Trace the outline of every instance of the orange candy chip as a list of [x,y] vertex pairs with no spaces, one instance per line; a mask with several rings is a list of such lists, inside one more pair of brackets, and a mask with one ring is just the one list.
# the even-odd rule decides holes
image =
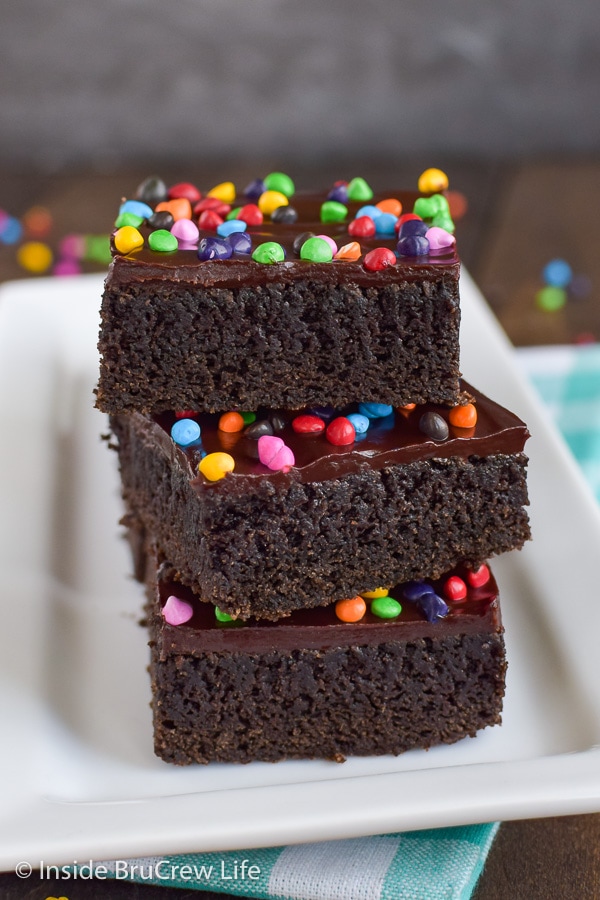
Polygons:
[[471,428],[477,423],[477,411],[475,405],[471,403],[467,403],[467,404],[454,407],[449,411],[449,421],[454,427],[463,428]]
[[244,419],[240,413],[234,411],[225,413],[220,417],[218,427],[220,431],[231,433],[236,433],[242,431],[245,426]]
[[396,216],[400,216],[402,212],[402,203],[397,199],[393,198],[390,198],[379,201],[375,206],[383,212],[391,214]]
[[334,259],[354,261],[360,258],[361,254],[361,248],[359,243],[355,241],[343,245],[334,255]]
[[192,210],[190,202],[187,198],[182,197],[158,203],[155,209],[156,212],[163,211],[170,212],[173,216],[174,220],[177,221],[180,219],[192,219]]
[[342,621],[348,623],[358,622],[365,614],[367,607],[365,600],[359,596],[356,597],[337,601],[335,608],[336,616]]

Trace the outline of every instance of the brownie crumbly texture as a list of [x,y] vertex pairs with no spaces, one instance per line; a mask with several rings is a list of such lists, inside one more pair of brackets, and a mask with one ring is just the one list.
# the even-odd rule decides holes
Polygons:
[[[492,575],[483,587],[468,587],[467,597],[447,608],[445,616],[428,622],[417,605],[404,600],[402,586],[392,592],[402,606],[398,618],[383,620],[368,610],[359,622],[347,623],[336,620],[335,606],[296,612],[281,622],[218,622],[210,605],[199,602],[190,591],[167,581],[149,585],[150,612],[149,617],[155,751],[163,760],[181,765],[216,761],[242,763],[259,760],[327,758],[340,762],[349,756],[399,754],[407,750],[454,742],[500,721],[506,664],[497,588]],[[183,624],[167,624],[164,606],[172,595],[188,606],[190,618]],[[443,580],[432,585],[441,594]]]
[[[529,435],[524,424],[515,416],[466,385],[478,409],[477,425],[470,429],[449,427],[446,440],[434,440],[422,430],[425,411],[447,421],[448,409],[429,405],[395,412],[371,423],[368,432],[349,446],[334,446],[321,434],[295,433],[291,414],[277,413],[282,441],[293,451],[294,464],[274,472],[255,458],[256,441],[239,432],[236,436],[219,430],[219,417],[198,416],[202,441],[183,450],[169,436],[174,416],[149,417],[134,413],[112,417],[112,429],[117,439],[127,524],[155,539],[177,579],[193,588],[204,601],[212,602],[234,617],[256,616],[275,620],[295,609],[328,604],[333,596],[345,596],[419,577],[436,577],[462,560],[474,563],[522,545],[529,537],[524,443]],[[207,480],[197,462],[226,450],[235,468],[217,481]]]
[[[173,252],[155,252],[148,246],[152,231],[145,221],[138,227],[144,246],[115,254],[106,282],[102,303],[99,348],[101,359],[96,405],[105,412],[135,411],[148,413],[182,409],[211,412],[227,409],[254,409],[261,405],[296,408],[315,403],[341,405],[363,399],[401,405],[413,402],[457,403],[459,387],[459,259],[454,244],[415,256],[396,255],[397,232],[353,237],[349,230],[363,203],[348,201],[343,221],[321,221],[326,192],[319,195],[293,196],[287,206],[298,216],[291,224],[265,214],[263,223],[246,225],[251,250],[233,253],[229,258],[199,259],[199,241],[219,239],[215,228],[202,228],[191,250],[182,241]],[[326,233],[339,247],[356,241],[359,257],[321,262],[301,257],[301,235]],[[273,263],[255,261],[251,251],[268,242],[276,242],[286,257]],[[368,268],[368,251],[382,247],[395,252],[382,268]],[[395,194],[408,214],[419,195]],[[249,202],[243,196],[226,204],[228,210]],[[372,205],[391,196],[383,193],[368,201]],[[193,224],[201,221],[191,210]]]

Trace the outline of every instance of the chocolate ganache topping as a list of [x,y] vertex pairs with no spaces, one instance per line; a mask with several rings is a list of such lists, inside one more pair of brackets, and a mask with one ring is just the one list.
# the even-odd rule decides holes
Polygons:
[[[477,422],[472,428],[458,428],[449,423],[447,440],[435,440],[422,430],[421,423],[424,412],[434,412],[445,421],[449,418],[449,408],[433,404],[424,404],[411,409],[394,410],[391,414],[373,421],[365,434],[357,434],[350,445],[337,446],[329,442],[323,432],[316,434],[297,434],[292,425],[293,419],[299,415],[299,411],[259,410],[256,414],[258,421],[277,421],[277,434],[294,454],[294,465],[286,470],[272,471],[257,459],[256,440],[242,431],[232,434],[219,429],[219,415],[201,414],[193,417],[200,427],[200,437],[197,443],[184,448],[176,445],[169,433],[177,418],[176,414],[166,412],[155,417],[156,437],[164,451],[187,470],[196,490],[212,490],[226,493],[249,490],[258,480],[267,479],[279,485],[296,481],[308,483],[339,477],[369,468],[380,470],[388,466],[422,460],[521,453],[529,436],[527,426],[516,416],[463,381],[462,386],[465,398],[471,399],[477,411]],[[234,468],[218,481],[208,481],[198,470],[198,465],[206,454],[225,452],[233,458]],[[329,411],[331,417],[349,414],[348,409]]]
[[462,634],[501,632],[502,627],[498,599],[498,588],[492,572],[484,585],[472,586],[468,583],[466,568],[459,566],[439,579],[427,581],[435,592],[444,597],[444,583],[453,575],[465,579],[468,594],[458,602],[448,602],[448,614],[429,622],[416,603],[404,599],[404,585],[395,586],[388,593],[401,603],[401,612],[396,618],[383,620],[368,609],[360,621],[350,623],[340,621],[336,616],[334,603],[329,606],[295,610],[287,617],[276,621],[252,619],[222,622],[217,619],[212,604],[201,601],[190,589],[177,582],[159,579],[158,590],[159,609],[163,610],[168,599],[172,595],[189,604],[192,610],[191,618],[183,624],[174,626],[162,619],[159,635],[160,656],[172,653],[192,654],[218,651],[260,653],[273,649],[289,651],[297,649],[326,649],[351,645],[376,645],[389,641],[406,641]]
[[[351,201],[346,202],[347,215],[340,221],[322,221],[321,210],[327,194],[297,193],[288,201],[298,217],[294,222],[280,221],[266,215],[260,224],[248,224],[245,230],[250,239],[252,249],[266,242],[275,242],[283,248],[285,259],[271,265],[255,261],[250,253],[235,252],[228,258],[201,259],[198,254],[197,242],[190,244],[180,241],[178,248],[168,252],[155,252],[147,244],[152,229],[145,221],[137,227],[145,243],[129,252],[119,252],[112,243],[114,256],[107,282],[118,287],[133,283],[167,279],[171,281],[199,283],[204,287],[251,287],[288,280],[327,281],[351,281],[363,287],[381,286],[382,272],[370,270],[364,264],[366,254],[377,247],[396,251],[399,236],[397,232],[353,236],[349,230],[358,213],[365,207],[365,202]],[[457,279],[460,264],[455,242],[448,246],[437,248],[431,247],[421,255],[396,255],[395,261],[385,267],[385,279],[393,281],[409,281],[440,278],[446,275]],[[354,240],[361,246],[358,259],[334,258],[328,262],[318,262],[300,257],[301,237],[326,235],[334,241],[338,248]],[[375,194],[368,202],[370,209],[392,197],[398,199],[405,213],[411,213],[417,201],[423,198],[417,192],[389,191]],[[203,228],[200,219],[198,241],[217,235],[215,228]],[[245,197],[237,197],[226,206],[233,208],[249,203]]]

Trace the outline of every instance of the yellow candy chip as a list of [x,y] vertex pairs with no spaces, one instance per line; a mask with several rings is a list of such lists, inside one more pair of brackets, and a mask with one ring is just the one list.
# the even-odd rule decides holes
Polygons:
[[429,168],[422,173],[418,181],[418,190],[424,194],[429,194],[438,193],[448,189],[449,182],[448,177],[442,170],[435,168]]
[[199,472],[210,481],[217,481],[226,476],[226,474],[233,471],[235,467],[235,462],[233,458],[230,454],[222,452],[213,452],[205,456],[198,465]]
[[379,588],[372,591],[361,592],[361,596],[365,599],[376,599],[389,596],[389,589],[383,588]]
[[261,194],[257,202],[258,207],[264,215],[271,215],[278,207],[289,205],[289,200],[283,193],[273,190],[267,190]]
[[53,261],[53,255],[51,250],[46,244],[36,241],[30,241],[21,245],[17,252],[17,261],[26,270],[33,273],[43,273],[49,269]]
[[207,197],[215,198],[225,203],[231,203],[235,200],[236,194],[236,189],[233,182],[224,182],[217,185],[207,192]]
[[144,243],[144,238],[137,228],[130,226],[123,226],[116,231],[114,235],[114,245],[118,252],[122,254],[127,254],[142,247]]

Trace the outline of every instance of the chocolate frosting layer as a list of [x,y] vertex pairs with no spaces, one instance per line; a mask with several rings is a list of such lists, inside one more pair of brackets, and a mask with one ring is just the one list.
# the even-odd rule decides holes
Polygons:
[[[326,199],[326,194],[298,194],[290,198],[290,204],[298,213],[298,220],[294,224],[272,222],[267,215],[262,225],[246,227],[254,248],[263,242],[274,241],[282,245],[286,253],[285,261],[274,264],[262,264],[253,261],[250,255],[237,254],[226,260],[199,260],[196,249],[182,249],[169,253],[154,252],[146,247],[126,255],[116,253],[108,274],[107,287],[123,287],[134,282],[165,281],[195,284],[208,288],[214,287],[234,289],[301,279],[308,282],[355,283],[363,287],[380,287],[386,281],[439,280],[442,276],[458,280],[460,264],[455,244],[447,248],[430,251],[427,255],[415,257],[398,257],[396,264],[382,271],[370,272],[363,265],[364,254],[375,247],[386,247],[395,250],[398,240],[397,235],[353,238],[348,232],[348,225],[365,202],[347,202],[348,215],[344,222],[320,222],[320,206]],[[295,239],[304,232],[320,235],[325,234],[334,239],[339,247],[356,240],[361,246],[363,256],[357,261],[332,261],[328,263],[317,263],[300,259],[293,246]],[[415,200],[420,196],[417,192],[388,191],[374,195],[369,205],[392,197],[401,200],[404,212],[412,212]],[[231,204],[234,209],[250,202],[244,197],[239,197]],[[215,231],[200,230],[200,238],[217,236]],[[150,230],[142,225],[139,230],[146,237]]]
[[[274,621],[252,619],[223,623],[217,621],[213,605],[198,599],[191,590],[178,583],[159,581],[158,600],[161,611],[171,594],[193,607],[193,617],[183,625],[170,626],[161,615],[156,630],[159,652],[162,658],[172,654],[198,655],[210,652],[239,652],[260,654],[272,651],[290,652],[301,649],[327,650],[336,647],[376,645],[390,641],[409,641],[463,634],[500,633],[502,629],[497,584],[491,572],[489,581],[481,587],[467,586],[467,597],[461,602],[448,602],[449,614],[432,623],[427,621],[416,604],[403,600],[403,585],[391,589],[389,594],[400,602],[403,611],[396,619],[380,619],[368,610],[358,623],[345,623],[336,618],[335,605],[294,611],[286,618]],[[440,597],[444,597],[443,586],[450,574],[466,578],[466,569],[460,567],[434,581],[426,580]]]
[[[270,470],[250,455],[257,443],[240,432],[232,435],[218,429],[219,415],[202,414],[194,417],[201,427],[201,444],[183,449],[177,446],[170,437],[170,429],[176,418],[174,413],[163,413],[154,420],[147,418],[146,424],[166,454],[175,459],[187,470],[196,490],[214,490],[223,492],[249,490],[260,478],[281,484],[297,481],[306,483],[320,481],[358,472],[365,468],[380,470],[389,466],[422,460],[521,453],[529,434],[527,427],[519,418],[462,381],[463,392],[474,401],[479,416],[473,429],[462,429],[449,425],[449,438],[444,441],[434,441],[420,430],[419,423],[425,411],[435,411],[448,420],[448,407],[432,404],[419,405],[410,411],[400,410],[383,419],[374,420],[365,435],[358,435],[353,445],[333,446],[323,434],[297,434],[290,423],[299,411],[276,411],[287,424],[278,434],[294,453],[295,465],[287,472]],[[218,451],[228,452],[235,459],[235,469],[219,481],[210,482],[198,473],[197,466],[203,454]],[[258,418],[268,417],[273,411],[259,411]]]

